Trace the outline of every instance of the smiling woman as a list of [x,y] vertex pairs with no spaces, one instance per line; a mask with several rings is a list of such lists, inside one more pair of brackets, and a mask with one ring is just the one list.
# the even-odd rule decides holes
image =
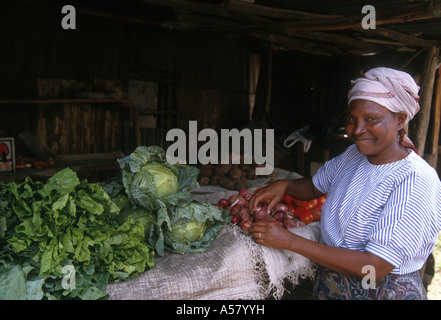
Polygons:
[[[413,149],[413,145],[405,134],[403,127],[419,111],[418,96],[418,87],[408,73],[386,68],[375,68],[365,73],[363,77],[355,80],[349,94],[349,107],[346,128],[347,133],[354,142],[346,151],[325,163],[314,176],[293,180],[278,180],[256,193],[250,201],[250,208],[256,208],[259,202],[269,198],[269,212],[285,193],[299,200],[310,200],[327,194],[327,199],[322,208],[321,223],[322,243],[317,243],[303,238],[273,224],[262,221],[254,223],[249,230],[257,243],[296,252],[316,262],[319,266],[314,282],[313,296],[318,299],[428,299],[419,272],[434,247],[441,228],[441,183],[435,170],[424,161]],[[366,275],[366,267],[372,271]],[[366,277],[371,285],[366,286]]]

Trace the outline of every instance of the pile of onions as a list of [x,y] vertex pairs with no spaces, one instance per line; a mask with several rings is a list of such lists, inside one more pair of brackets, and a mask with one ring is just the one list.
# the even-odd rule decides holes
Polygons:
[[239,193],[231,196],[227,199],[223,198],[219,200],[218,204],[215,205],[220,208],[229,211],[232,218],[231,223],[239,225],[244,231],[248,232],[248,230],[254,221],[258,221],[265,220],[273,223],[277,223],[287,229],[303,226],[306,223],[293,216],[292,212],[289,208],[286,203],[282,202],[277,203],[273,208],[270,214],[268,212],[268,204],[265,202],[260,202],[256,211],[252,211],[249,207],[249,201],[252,195],[245,189],[241,189]]

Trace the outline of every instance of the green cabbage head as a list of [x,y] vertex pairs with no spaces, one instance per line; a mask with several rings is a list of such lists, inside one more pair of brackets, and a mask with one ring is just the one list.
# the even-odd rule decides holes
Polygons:
[[206,229],[206,225],[205,221],[200,224],[199,225],[197,221],[185,219],[180,219],[172,226],[172,230],[170,236],[173,240],[180,243],[200,241],[204,235]]
[[132,182],[132,186],[138,186],[142,188],[144,183],[146,183],[146,177],[153,177],[154,187],[155,192],[157,197],[161,199],[167,196],[176,192],[178,188],[178,181],[176,176],[171,170],[164,166],[160,164],[152,163],[153,164],[148,164],[142,167],[141,171],[136,174]]

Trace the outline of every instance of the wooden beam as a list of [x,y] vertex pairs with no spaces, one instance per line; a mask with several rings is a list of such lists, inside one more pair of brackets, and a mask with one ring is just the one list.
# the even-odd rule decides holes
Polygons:
[[225,5],[229,10],[238,11],[249,14],[258,15],[275,19],[287,20],[302,19],[322,19],[339,18],[343,17],[340,15],[331,15],[308,12],[289,9],[285,9],[279,8],[263,5],[236,0],[228,0]]
[[423,156],[425,151],[425,146],[431,111],[431,106],[435,73],[438,61],[440,49],[433,47],[427,50],[427,52],[422,74],[420,88],[420,110],[415,117],[411,124],[410,135],[420,155]]
[[362,29],[362,31],[369,35],[380,36],[394,40],[404,44],[414,46],[427,48],[432,47],[441,47],[441,41],[436,41],[423,39],[393,30],[381,27],[377,27],[376,29],[370,29],[366,30]]
[[[309,31],[324,31],[337,30],[362,29],[361,22],[365,15],[357,15],[339,18],[319,19],[312,19],[306,22],[302,20],[275,22],[263,24],[245,25],[234,28],[226,28],[217,31],[221,32],[240,32],[249,31],[283,29],[284,32]],[[404,23],[414,21],[425,20],[434,18],[433,14],[428,10],[426,2],[419,4],[407,6],[403,9],[393,13],[387,12],[383,13],[376,18],[376,26],[395,23]]]
[[267,19],[261,16],[247,15],[237,11],[232,11],[227,8],[223,5],[204,3],[185,0],[141,0],[141,2],[148,3],[154,5],[172,8],[177,12],[184,12],[222,18],[223,19],[229,19],[242,22],[245,21],[250,20],[256,23],[266,23],[269,21]]
[[362,49],[368,52],[377,52],[381,51],[380,47],[374,44],[359,40],[353,37],[328,32],[313,31],[309,32],[301,32],[287,33],[286,35],[290,36],[290,37],[306,39],[323,42],[324,43],[330,43],[334,45],[337,45],[345,49],[349,49],[354,48]]
[[132,100],[116,99],[0,99],[0,105],[5,104],[46,104],[69,103],[86,103],[90,104],[99,103],[120,103],[124,106],[132,106]]
[[280,49],[284,49],[308,53],[318,55],[328,56],[337,55],[345,55],[345,53],[332,46],[328,46],[321,44],[309,41],[302,40],[279,34],[271,33],[256,33],[258,32],[249,34],[253,37],[267,42]]

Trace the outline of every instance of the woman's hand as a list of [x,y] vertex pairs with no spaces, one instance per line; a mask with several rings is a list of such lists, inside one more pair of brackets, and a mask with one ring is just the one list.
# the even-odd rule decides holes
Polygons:
[[251,211],[255,211],[258,209],[259,203],[264,201],[268,203],[268,213],[271,213],[273,207],[276,203],[280,202],[285,194],[289,181],[287,180],[278,180],[265,187],[261,188],[258,192],[254,194],[250,201],[249,207]]
[[291,180],[284,179],[278,180],[256,192],[250,200],[250,210],[256,211],[260,202],[265,201],[268,203],[268,213],[271,213],[273,206],[281,201],[285,194],[287,194],[299,200],[303,200],[307,201],[318,198],[324,195],[314,185],[310,177],[302,177],[302,178]]
[[289,244],[295,240],[293,234],[282,226],[276,223],[269,221],[257,221],[252,224],[249,230],[249,234],[254,238],[256,243],[270,247],[281,249],[288,249],[290,248]]

